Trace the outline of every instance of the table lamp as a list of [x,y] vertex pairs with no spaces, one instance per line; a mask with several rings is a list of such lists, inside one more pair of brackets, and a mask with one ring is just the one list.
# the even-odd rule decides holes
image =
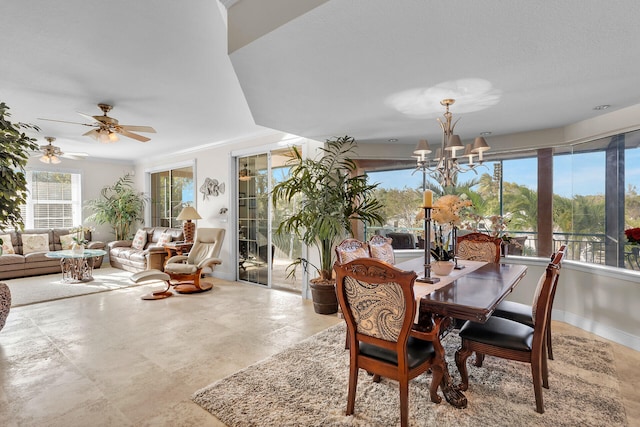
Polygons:
[[202,218],[192,206],[185,206],[176,219],[183,221],[183,233],[185,242],[193,242],[194,235],[195,231],[195,224],[191,220],[202,219]]

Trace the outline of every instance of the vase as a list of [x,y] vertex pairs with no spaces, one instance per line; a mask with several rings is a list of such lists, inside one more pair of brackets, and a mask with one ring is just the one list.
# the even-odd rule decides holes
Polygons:
[[73,243],[71,250],[73,254],[75,254],[80,255],[84,253],[84,249],[85,249],[83,244]]
[[436,275],[441,276],[446,276],[450,274],[453,270],[455,266],[455,262],[448,260],[450,261],[436,261],[431,264],[431,269]]

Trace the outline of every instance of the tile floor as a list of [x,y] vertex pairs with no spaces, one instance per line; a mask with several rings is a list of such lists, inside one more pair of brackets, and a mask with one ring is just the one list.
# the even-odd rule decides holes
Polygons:
[[[177,295],[165,300],[143,301],[138,297],[159,285],[149,285],[43,303],[12,309],[5,327],[0,333],[0,426],[222,426],[217,420],[190,400],[192,392],[289,346],[340,321],[337,317],[315,314],[311,303],[290,292],[269,290],[244,284],[214,280],[214,290],[203,294]],[[623,385],[626,407],[631,426],[640,425],[640,393],[631,385],[640,383],[640,375],[636,368],[640,363],[640,353],[615,344],[616,363]],[[556,330],[591,335],[565,324],[554,323]]]

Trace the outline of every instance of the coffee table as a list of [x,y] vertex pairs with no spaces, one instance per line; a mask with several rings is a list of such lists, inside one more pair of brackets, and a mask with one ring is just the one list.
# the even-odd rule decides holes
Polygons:
[[[92,271],[93,273],[93,266],[95,262],[95,258],[106,255],[107,251],[99,249],[85,249],[81,252],[77,252],[70,250],[64,250],[49,252],[44,255],[48,258],[60,259],[62,274],[62,281],[69,283],[75,283],[88,282],[93,280]],[[87,261],[91,259],[92,263]]]

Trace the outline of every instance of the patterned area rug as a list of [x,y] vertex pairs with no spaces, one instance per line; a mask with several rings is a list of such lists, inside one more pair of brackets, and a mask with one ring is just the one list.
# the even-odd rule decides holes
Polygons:
[[[345,325],[340,323],[284,351],[204,388],[194,393],[193,400],[229,426],[399,426],[399,395],[397,382],[384,379],[376,385],[365,372],[360,371],[354,416],[345,416],[349,358],[344,346]],[[466,392],[468,407],[460,411],[444,401],[440,404],[431,403],[429,396],[430,375],[424,374],[410,382],[410,426],[438,426],[626,426],[627,422],[620,396],[611,347],[608,343],[572,336],[554,335],[554,360],[550,362],[550,389],[543,389],[545,414],[535,412],[535,401],[529,365],[487,357],[481,369],[473,366],[469,357],[470,389]],[[452,356],[461,342],[455,333],[445,340],[446,353]],[[450,370],[457,375],[453,360],[449,360]]]
[[[93,271],[94,281],[79,283],[64,283],[60,274],[52,274],[14,279],[2,280],[8,285],[11,292],[12,307],[16,307],[89,294],[142,285],[132,283],[129,279],[132,273],[120,269],[108,267],[102,267]],[[150,281],[142,283],[145,285],[155,283]]]

